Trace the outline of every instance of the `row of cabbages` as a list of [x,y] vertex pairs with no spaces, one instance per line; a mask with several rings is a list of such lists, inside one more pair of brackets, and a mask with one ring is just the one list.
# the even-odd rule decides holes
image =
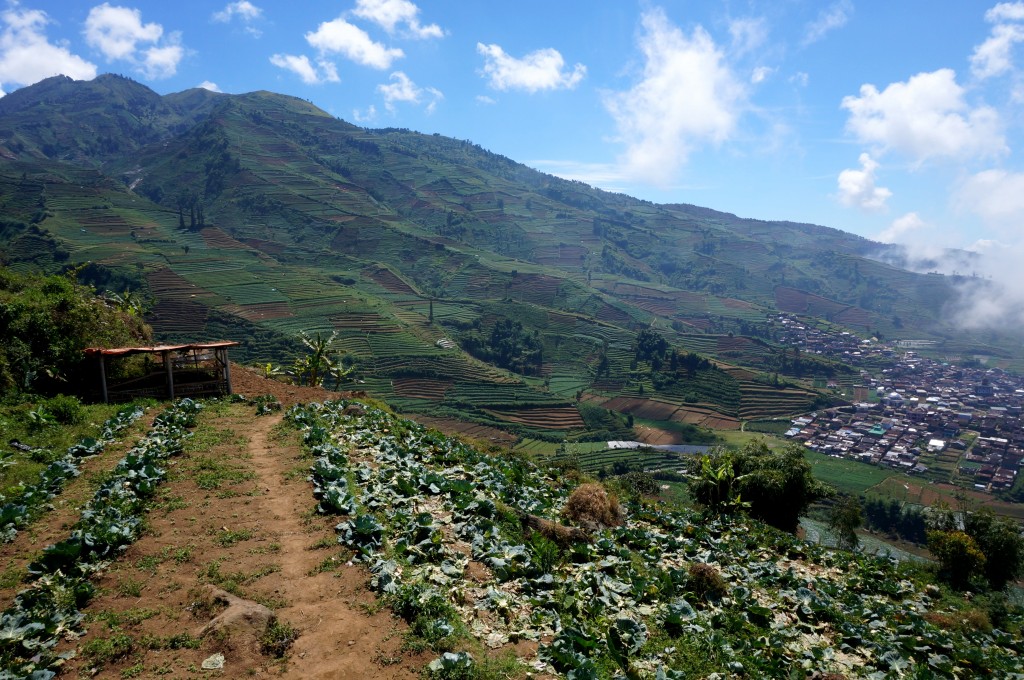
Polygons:
[[163,461],[180,453],[202,404],[184,398],[157,416],[150,431],[121,459],[84,508],[69,537],[44,549],[39,557],[29,565],[30,585],[16,596],[14,604],[0,615],[0,680],[46,680],[53,677],[66,658],[53,649],[63,636],[81,633],[83,619],[82,608],[95,591],[88,578],[123,552],[140,535],[143,517],[157,487],[166,477]]
[[144,414],[140,406],[128,406],[118,411],[101,426],[98,438],[86,438],[71,447],[60,457],[52,462],[42,471],[38,483],[21,485],[14,498],[8,499],[0,496],[0,541],[11,542],[17,535],[18,531],[40,515],[49,505],[51,500],[61,493],[67,481],[81,474],[78,460],[101,453],[106,445],[113,443],[118,435]]

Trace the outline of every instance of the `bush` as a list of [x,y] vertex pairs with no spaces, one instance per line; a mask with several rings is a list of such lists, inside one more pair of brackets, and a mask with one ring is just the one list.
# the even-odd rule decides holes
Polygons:
[[986,557],[972,537],[962,531],[956,530],[933,530],[928,533],[928,547],[939,563],[941,575],[955,588],[964,589],[968,586],[971,576],[985,565]]
[[80,423],[83,419],[84,415],[80,401],[75,396],[59,395],[46,401],[45,406],[46,411],[59,423],[66,425],[72,425]]

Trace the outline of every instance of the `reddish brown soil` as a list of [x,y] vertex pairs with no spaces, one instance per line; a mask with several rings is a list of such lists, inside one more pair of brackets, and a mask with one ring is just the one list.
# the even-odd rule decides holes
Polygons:
[[[82,639],[62,642],[59,649],[78,652],[64,667],[61,677],[140,678],[232,677],[339,678],[417,678],[433,654],[404,650],[404,624],[378,605],[367,589],[368,573],[364,567],[348,563],[349,554],[336,543],[335,518],[318,516],[306,474],[310,462],[298,445],[298,433],[279,426],[283,414],[256,417],[250,403],[209,405],[182,455],[170,461],[168,480],[160,489],[144,535],[94,580],[98,593],[85,609],[87,633]],[[212,584],[273,609],[278,621],[292,627],[299,635],[282,659],[261,648],[257,630],[239,630],[192,639],[220,610],[204,597],[204,584]],[[47,543],[66,537],[81,504],[95,490],[95,472],[112,468],[127,444],[89,462],[93,473],[75,481],[62,496],[63,504],[0,552],[11,571],[23,570],[26,559]],[[235,385],[252,396],[273,392],[285,404],[336,397],[336,393],[268,381],[238,366],[234,368]],[[203,660],[218,652],[226,657],[223,671],[200,671]],[[122,642],[118,655],[98,653],[114,639]],[[16,589],[0,591],[7,607]]]

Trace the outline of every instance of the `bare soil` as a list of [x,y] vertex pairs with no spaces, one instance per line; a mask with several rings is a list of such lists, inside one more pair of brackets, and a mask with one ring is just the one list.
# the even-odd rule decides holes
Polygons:
[[[349,563],[349,553],[337,544],[333,526],[340,520],[317,515],[307,475],[310,460],[300,450],[297,433],[281,426],[282,413],[256,417],[251,404],[216,403],[205,409],[184,454],[169,462],[168,481],[160,489],[143,537],[93,580],[98,593],[85,609],[87,632],[81,639],[63,642],[59,649],[77,654],[65,666],[60,677],[137,678],[246,677],[323,678],[416,678],[434,655],[405,649],[404,624],[378,605],[366,586],[369,576],[364,567]],[[0,552],[13,574],[46,544],[65,538],[96,484],[87,474],[68,487],[60,505]],[[280,630],[295,630],[295,641],[280,658],[260,643],[263,631],[242,625],[201,635],[205,626],[225,609],[210,596],[212,585],[252,603],[253,612],[269,606]],[[234,391],[251,396],[274,393],[283,404],[337,398],[338,393],[266,380],[250,370],[233,366]],[[110,469],[153,417],[148,413],[141,427],[89,464],[94,472]],[[225,655],[224,670],[202,670],[202,662],[217,652]],[[6,607],[20,586],[0,590]]]

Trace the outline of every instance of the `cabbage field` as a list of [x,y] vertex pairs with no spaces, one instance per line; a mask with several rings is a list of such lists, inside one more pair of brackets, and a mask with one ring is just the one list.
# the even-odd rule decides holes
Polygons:
[[841,677],[893,678],[974,677],[1024,678],[1020,612],[988,617],[971,600],[936,586],[926,567],[812,545],[751,520],[629,502],[626,524],[594,532],[590,540],[562,544],[525,527],[524,515],[557,522],[574,484],[573,476],[542,470],[523,458],[487,456],[460,442],[368,406],[338,401],[295,407],[287,414],[315,458],[310,477],[320,513],[338,514],[337,540],[368,567],[370,584],[388,606],[409,623],[412,637],[439,654],[428,670],[433,677],[462,678],[483,677],[493,650],[517,649],[522,668],[572,678],[768,678]]

